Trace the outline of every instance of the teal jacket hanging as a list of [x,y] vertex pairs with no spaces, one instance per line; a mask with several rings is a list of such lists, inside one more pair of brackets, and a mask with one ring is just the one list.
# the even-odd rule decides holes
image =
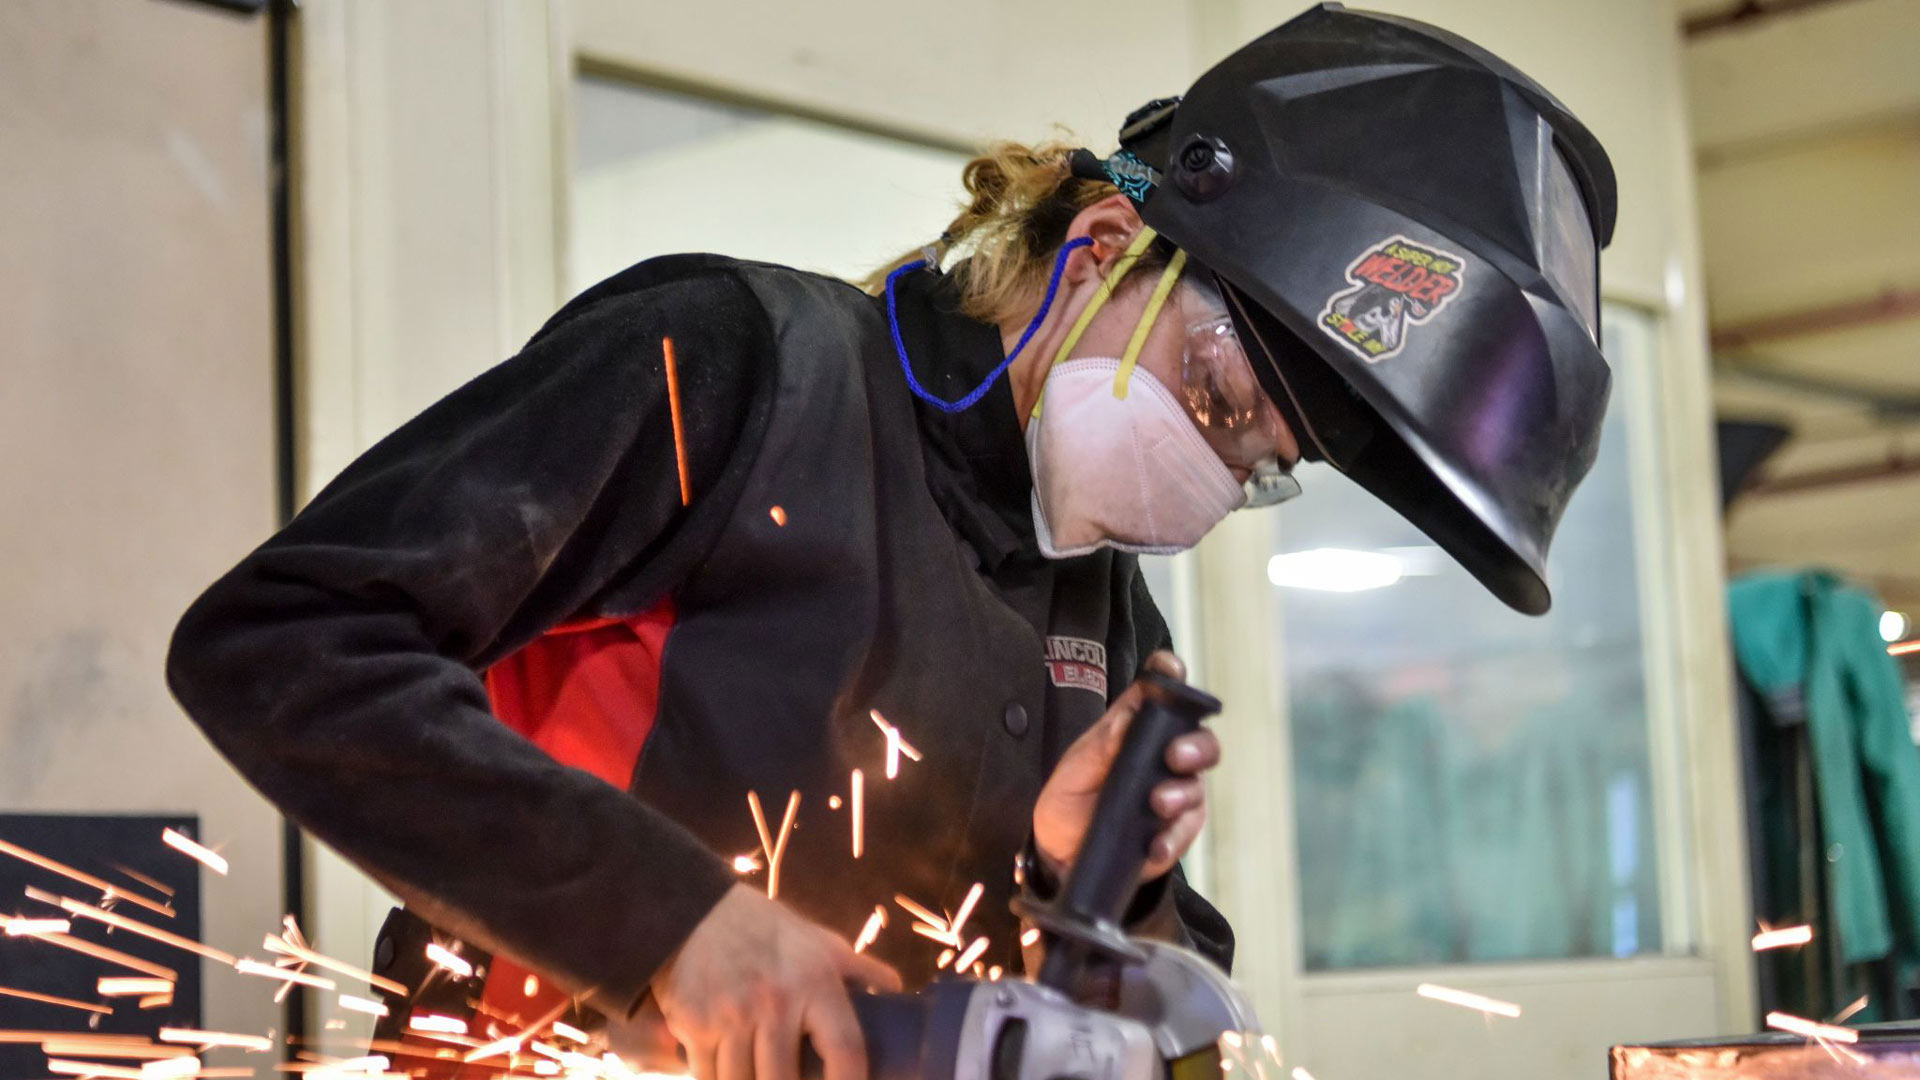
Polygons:
[[1854,964],[1897,955],[1908,963],[1920,958],[1920,753],[1912,740],[1897,670],[1876,630],[1882,606],[1870,595],[1826,572],[1751,574],[1728,589],[1733,644],[1741,670],[1759,693],[1772,700],[1803,694],[1819,807],[1819,825],[1828,865],[1834,942],[1844,963]]

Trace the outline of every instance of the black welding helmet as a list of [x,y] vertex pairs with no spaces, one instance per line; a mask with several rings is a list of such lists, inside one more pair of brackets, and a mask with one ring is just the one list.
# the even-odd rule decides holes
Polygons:
[[1117,154],[1103,162],[1083,153],[1075,171],[1092,164],[1133,197],[1145,222],[1216,275],[1259,381],[1296,432],[1306,457],[1327,460],[1420,528],[1504,602],[1529,615],[1547,611],[1546,549],[1567,502],[1594,460],[1611,377],[1599,347],[1598,250],[1611,239],[1616,182],[1599,142],[1551,95],[1512,66],[1452,34],[1415,21],[1327,4],[1313,8],[1235,52],[1203,75],[1182,98],[1152,103],[1127,119]]

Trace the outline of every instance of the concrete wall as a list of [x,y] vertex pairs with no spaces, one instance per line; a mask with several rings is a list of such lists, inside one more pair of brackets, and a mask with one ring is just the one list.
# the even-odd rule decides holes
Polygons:
[[[203,879],[206,940],[231,951],[254,950],[282,913],[279,819],[203,741],[171,701],[163,682],[163,654],[174,622],[195,594],[274,527],[265,25],[190,5],[112,0],[8,0],[0,13],[0,449],[0,811],[198,813],[203,837],[231,859],[232,877]],[[280,1014],[259,982],[208,970],[205,1019],[215,1028],[263,1032]]]

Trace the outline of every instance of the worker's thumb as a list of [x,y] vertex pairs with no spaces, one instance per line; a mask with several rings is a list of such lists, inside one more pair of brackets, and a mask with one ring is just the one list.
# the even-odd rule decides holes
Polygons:
[[849,951],[845,955],[843,972],[850,982],[857,986],[876,992],[898,993],[903,989],[903,981],[896,969],[873,957]]

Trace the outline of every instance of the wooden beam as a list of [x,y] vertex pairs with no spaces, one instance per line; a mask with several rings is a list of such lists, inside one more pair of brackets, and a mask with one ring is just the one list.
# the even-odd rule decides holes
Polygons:
[[1882,461],[1867,464],[1812,471],[1765,479],[1743,492],[1742,498],[1768,497],[1907,478],[1920,472],[1920,460],[1905,456],[1896,451]]
[[1767,341],[1920,317],[1920,289],[1898,289],[1890,288],[1873,297],[1780,314],[1711,328],[1710,341],[1713,350],[1737,349]]
[[1765,19],[1795,13],[1842,1],[1839,0],[1740,0],[1721,9],[1687,17],[1682,20],[1682,36],[1690,40],[1709,34],[1735,28],[1749,26]]

